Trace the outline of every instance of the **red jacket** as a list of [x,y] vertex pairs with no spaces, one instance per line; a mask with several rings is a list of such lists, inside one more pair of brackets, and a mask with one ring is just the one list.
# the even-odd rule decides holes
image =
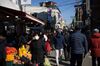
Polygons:
[[45,48],[46,52],[50,52],[52,48],[51,49],[50,42],[47,40],[45,44]]
[[90,42],[91,50],[91,55],[95,56],[96,57],[100,57],[100,33],[94,33],[91,38],[91,44]]

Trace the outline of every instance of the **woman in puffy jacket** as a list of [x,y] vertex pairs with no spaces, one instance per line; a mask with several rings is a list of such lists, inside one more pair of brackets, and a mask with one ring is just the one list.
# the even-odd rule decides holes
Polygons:
[[90,46],[92,58],[92,66],[96,66],[96,60],[98,62],[98,66],[100,66],[100,34],[98,29],[94,29],[94,32],[90,39]]

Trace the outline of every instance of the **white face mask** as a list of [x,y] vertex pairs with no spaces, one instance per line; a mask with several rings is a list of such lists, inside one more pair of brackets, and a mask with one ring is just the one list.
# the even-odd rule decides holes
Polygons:
[[48,39],[48,38],[44,33],[44,38],[46,42]]
[[33,39],[38,40],[39,38],[38,34],[37,36],[36,34],[33,38]]
[[39,38],[39,36],[37,35],[35,37],[37,41]]

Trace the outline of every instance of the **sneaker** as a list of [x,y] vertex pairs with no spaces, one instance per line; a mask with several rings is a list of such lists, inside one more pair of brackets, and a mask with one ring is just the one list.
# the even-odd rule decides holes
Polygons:
[[59,66],[61,65],[56,65]]
[[60,66],[58,63],[56,66]]
[[61,55],[59,58],[59,61],[62,61],[63,57]]

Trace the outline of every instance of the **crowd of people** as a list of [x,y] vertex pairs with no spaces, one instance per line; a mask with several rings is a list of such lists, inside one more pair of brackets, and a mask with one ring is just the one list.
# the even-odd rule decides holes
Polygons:
[[[75,29],[70,31],[66,30],[58,29],[53,32],[33,32],[29,34],[22,33],[18,35],[15,33],[9,33],[9,32],[5,34],[6,33],[1,33],[0,36],[0,64],[3,64],[0,66],[12,66],[17,64],[23,64],[25,66],[33,66],[31,65],[40,66],[47,66],[44,63],[46,58],[50,55],[53,50],[55,51],[56,55],[55,54],[56,64],[58,66],[60,66],[59,60],[63,59],[62,58],[63,53],[64,51],[64,56],[66,61],[70,61],[70,66],[75,66],[77,62],[77,66],[82,66],[82,63],[84,58],[88,52],[91,52],[92,60],[92,66],[96,66],[96,61],[98,61],[98,66],[100,66],[100,36],[99,29],[94,29],[92,35],[88,37],[84,34],[81,32],[81,28],[79,27],[75,27]],[[48,66],[52,66],[50,63]]]

